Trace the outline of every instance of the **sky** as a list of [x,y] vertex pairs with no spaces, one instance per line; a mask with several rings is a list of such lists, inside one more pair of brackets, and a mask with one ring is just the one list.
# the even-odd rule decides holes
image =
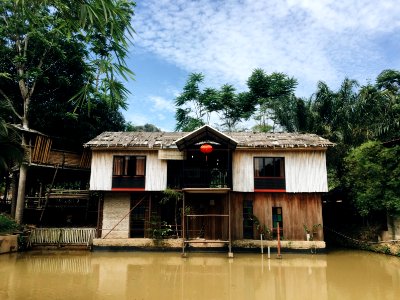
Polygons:
[[[261,68],[268,74],[281,72],[297,79],[298,85],[295,94],[300,97],[310,97],[315,91],[319,81],[325,81],[331,89],[337,90],[345,78],[355,79],[362,85],[373,83],[379,73],[386,69],[400,70],[400,6],[398,0],[213,0],[138,0],[132,24],[136,32],[129,53],[128,66],[135,74],[135,80],[125,83],[131,93],[128,100],[129,109],[123,112],[126,120],[136,125],[152,124],[165,131],[175,131],[174,99],[178,96],[191,73],[201,73],[205,76],[204,87],[218,88],[227,83],[234,85],[238,91],[247,91],[246,82],[254,69]],[[214,124],[219,120],[213,119]]]

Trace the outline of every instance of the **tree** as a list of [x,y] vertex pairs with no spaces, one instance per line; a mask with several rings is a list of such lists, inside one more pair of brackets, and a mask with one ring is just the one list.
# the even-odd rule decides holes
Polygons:
[[285,123],[283,120],[287,117],[285,113],[286,109],[284,107],[288,105],[293,98],[295,89],[297,85],[297,80],[282,73],[273,73],[270,75],[266,74],[262,69],[255,69],[252,73],[247,82],[249,90],[249,95],[253,100],[251,101],[257,108],[256,114],[254,118],[257,122],[258,128],[263,129],[267,129],[269,120],[273,122],[272,127],[273,131],[277,125]]
[[179,131],[191,131],[209,122],[203,119],[208,112],[205,103],[205,98],[204,94],[208,94],[210,91],[201,92],[199,85],[203,83],[204,79],[204,75],[200,73],[191,73],[183,89],[183,91],[175,100],[175,105],[177,106],[177,110],[175,116],[177,121],[176,130]]
[[176,98],[175,103],[177,107],[175,117],[177,121],[176,130],[187,131],[192,131],[199,127],[209,123],[211,114],[214,113],[218,114],[221,120],[220,126],[228,131],[232,131],[239,122],[243,119],[248,119],[254,110],[253,98],[249,97],[248,93],[241,93],[237,94],[235,89],[232,85],[228,84],[223,85],[220,89],[208,88],[200,89],[200,84],[202,84],[204,79],[204,75],[200,73],[194,73],[189,76],[182,93]]
[[400,127],[400,72],[393,70],[385,70],[379,74],[374,85],[369,84],[361,88],[360,93],[360,100],[358,108],[362,123],[361,128],[363,134],[368,138],[377,138],[382,141],[399,137],[397,133]]
[[234,131],[237,125],[241,120],[250,118],[254,108],[251,98],[245,92],[237,94],[235,89],[232,85],[226,84],[221,87],[216,96],[215,96],[213,105],[210,110],[217,112],[219,114],[221,121],[220,126],[228,131]]
[[400,146],[388,148],[383,147],[380,142],[369,141],[352,150],[345,159],[347,172],[345,177],[347,186],[350,190],[356,208],[361,216],[368,216],[370,213],[378,211],[386,211],[390,214],[400,212]]
[[[126,107],[125,98],[127,91],[117,77],[127,78],[131,73],[126,67],[124,60],[126,56],[129,36],[133,31],[130,25],[130,21],[133,14],[134,3],[127,0],[99,0],[77,1],[47,0],[26,1],[20,0],[4,0],[0,8],[0,48],[3,55],[0,72],[1,80],[0,91],[1,99],[12,111],[25,130],[30,129],[30,122],[32,117],[29,112],[40,80],[45,80],[48,70],[57,65],[55,58],[66,54],[65,48],[74,45],[80,45],[83,57],[82,63],[91,76],[86,76],[86,80],[82,85],[80,91],[73,98],[76,109],[85,106],[90,110],[93,102],[103,102],[108,104],[110,108]],[[28,166],[23,163],[20,168],[16,217],[17,222],[22,222],[26,175]],[[26,138],[22,133],[22,146],[26,148]]]
[[23,149],[21,146],[19,137],[15,130],[8,125],[4,120],[0,118],[0,180],[5,172],[13,166],[16,162],[21,163],[23,156]]
[[159,128],[152,124],[147,123],[144,125],[140,125],[136,126],[134,125],[130,122],[128,122],[125,127],[125,131],[132,132],[159,132],[161,131]]

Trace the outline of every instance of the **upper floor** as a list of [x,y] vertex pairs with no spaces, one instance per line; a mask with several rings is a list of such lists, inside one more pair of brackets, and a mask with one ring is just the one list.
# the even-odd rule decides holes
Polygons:
[[172,133],[120,132],[106,132],[84,145],[92,149],[92,159],[90,189],[105,191],[161,191],[167,188],[182,189],[227,189],[240,192],[327,192],[326,150],[332,143],[315,135],[305,134],[273,133],[253,133],[249,132],[233,133],[220,132],[207,125],[190,133],[176,132]]
[[70,169],[89,169],[91,164],[91,153],[86,149],[75,149],[70,147],[68,142],[56,137],[51,137],[35,130],[22,128],[20,125],[13,125],[20,133],[26,136],[27,145],[25,151],[25,161],[31,165],[40,167],[57,166]]

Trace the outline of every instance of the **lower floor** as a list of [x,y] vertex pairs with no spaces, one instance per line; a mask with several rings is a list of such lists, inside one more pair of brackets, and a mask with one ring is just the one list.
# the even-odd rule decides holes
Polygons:
[[104,239],[156,238],[181,238],[195,242],[210,241],[230,241],[248,239],[260,239],[260,233],[266,240],[277,240],[279,231],[279,238],[284,241],[303,241],[309,239],[323,242],[322,217],[321,195],[317,193],[244,193],[214,190],[208,191],[186,191],[178,192],[179,198],[167,198],[163,192],[104,192],[103,199],[99,212],[98,228],[101,232],[100,237]]

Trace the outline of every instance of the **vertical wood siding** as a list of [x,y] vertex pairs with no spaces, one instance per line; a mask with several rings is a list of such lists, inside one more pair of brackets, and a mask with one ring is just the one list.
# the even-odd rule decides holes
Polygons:
[[327,178],[326,159],[325,151],[242,151],[238,150],[233,153],[232,169],[233,167],[233,191],[244,192],[254,192],[254,157],[285,157],[285,170],[286,192],[291,193],[295,193],[302,192],[306,193],[315,192],[328,192]]
[[118,155],[133,155],[146,156],[146,167],[145,190],[150,191],[159,191],[164,190],[167,186],[167,161],[158,159],[157,151],[136,151],[124,152],[120,151],[118,152],[92,151],[92,159],[90,183],[90,190],[110,191],[112,187],[113,156]]
[[92,154],[91,170],[90,183],[90,190],[97,190],[110,191],[112,186],[113,157],[113,153],[105,152],[93,151]]
[[234,151],[232,159],[232,187],[233,191],[248,192],[254,192],[254,168],[253,157],[254,153],[249,151]]
[[[272,207],[281,207],[283,214],[283,229],[284,239],[289,240],[306,240],[303,224],[310,228],[315,224],[322,224],[322,207],[320,194],[314,193],[288,194],[289,193],[231,193],[232,207],[231,211],[232,215],[232,239],[243,239],[243,200],[253,200],[253,214],[259,219],[261,224],[265,224],[268,228],[272,228]],[[323,240],[323,233],[320,227],[314,240]],[[254,227],[254,238],[259,238],[259,235]]]
[[290,152],[285,155],[285,167],[286,187],[286,191],[290,193],[305,192],[328,192],[327,178],[326,159],[325,151],[310,151],[308,152]]
[[161,191],[166,189],[167,185],[167,161],[158,159],[158,155],[157,151],[153,151],[148,153],[146,159],[146,168],[145,191]]

